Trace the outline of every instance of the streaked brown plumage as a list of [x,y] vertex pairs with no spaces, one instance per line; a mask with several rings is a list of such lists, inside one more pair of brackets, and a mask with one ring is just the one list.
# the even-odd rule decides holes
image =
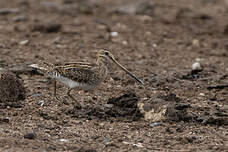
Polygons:
[[62,83],[66,85],[69,89],[67,94],[73,99],[76,100],[70,95],[70,91],[73,89],[84,90],[91,90],[95,88],[101,84],[105,79],[108,73],[108,69],[107,65],[112,61],[128,74],[134,78],[135,80],[141,84],[143,84],[143,82],[133,74],[130,72],[116,61],[113,55],[108,51],[104,50],[100,50],[97,54],[97,60],[96,64],[92,64],[88,63],[80,62],[65,63],[64,65],[58,65],[56,66],[50,63],[49,63],[42,61],[42,63],[38,65],[36,64],[31,65],[32,67],[37,68],[40,72],[48,74],[48,75],[56,80],[54,84],[54,94],[56,97],[56,81],[62,82]]

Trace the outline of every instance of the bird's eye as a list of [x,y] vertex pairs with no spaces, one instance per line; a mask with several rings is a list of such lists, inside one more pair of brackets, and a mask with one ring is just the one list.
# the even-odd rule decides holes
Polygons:
[[109,55],[109,53],[107,52],[105,52],[105,55]]

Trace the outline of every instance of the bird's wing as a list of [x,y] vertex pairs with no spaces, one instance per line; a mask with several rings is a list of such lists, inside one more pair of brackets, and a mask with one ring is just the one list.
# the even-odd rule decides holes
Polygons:
[[94,65],[94,64],[86,62],[68,62],[64,63],[64,65]]
[[67,69],[70,68],[91,68],[97,65],[95,64],[93,64],[85,62],[66,62],[68,63],[64,63],[63,65],[54,66],[57,68],[61,68],[59,67]]
[[88,83],[96,73],[94,70],[96,66],[96,65],[85,63],[87,64],[79,63],[81,64],[75,63],[73,64],[65,65],[61,66],[57,66],[55,67],[55,71],[60,74],[60,75],[68,78],[72,80],[76,81],[80,83]]
[[[83,66],[84,67],[89,66],[87,67],[92,66],[90,67],[97,65],[95,64],[84,62],[67,62],[62,65],[58,65],[60,66],[73,67],[79,67]],[[57,65],[56,67],[58,67]]]

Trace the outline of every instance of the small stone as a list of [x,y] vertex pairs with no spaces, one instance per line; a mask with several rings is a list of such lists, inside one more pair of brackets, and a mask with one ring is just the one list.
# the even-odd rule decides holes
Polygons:
[[25,133],[24,138],[29,139],[34,139],[38,136],[33,132],[30,132],[26,134]]
[[199,62],[196,62],[192,64],[192,70],[200,70],[201,68],[201,66]]
[[199,47],[200,45],[199,40],[198,39],[194,39],[192,42],[192,45],[196,47]]
[[109,34],[113,37],[117,37],[118,36],[118,32],[112,32]]
[[29,40],[24,40],[18,43],[21,45],[25,45],[29,43]]
[[153,127],[158,126],[162,124],[161,122],[155,122],[153,123],[152,123],[148,126]]
[[205,94],[204,93],[200,93],[199,96],[205,96]]
[[60,138],[62,139],[59,139],[60,142],[68,142],[68,139]]
[[99,126],[104,126],[106,124],[102,123],[99,123]]
[[44,96],[40,93],[34,93],[36,94],[32,94],[31,97],[36,98],[34,97],[39,97]]
[[122,41],[123,46],[124,45],[127,45],[129,43],[126,41]]
[[135,143],[137,144],[134,144],[132,145],[140,148],[142,148],[145,147],[141,144],[143,143]]
[[109,108],[111,108],[115,105],[111,104],[105,104],[104,107]]
[[151,45],[155,48],[157,47],[157,44],[156,45],[155,43]]

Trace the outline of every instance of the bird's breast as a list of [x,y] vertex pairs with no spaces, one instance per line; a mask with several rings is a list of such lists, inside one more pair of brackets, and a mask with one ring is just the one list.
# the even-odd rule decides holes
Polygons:
[[72,89],[75,88],[77,88],[83,90],[91,90],[95,88],[100,85],[102,81],[91,82],[86,83],[84,82],[79,82],[75,81],[63,76],[56,76],[52,77],[54,78],[58,81],[62,83]]

